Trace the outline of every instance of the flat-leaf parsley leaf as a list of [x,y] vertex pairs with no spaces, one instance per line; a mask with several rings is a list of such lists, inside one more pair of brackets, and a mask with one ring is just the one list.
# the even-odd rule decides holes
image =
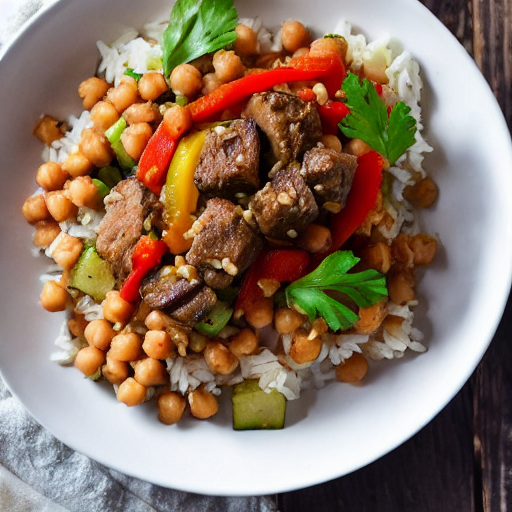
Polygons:
[[331,330],[347,329],[358,320],[358,315],[346,306],[325,293],[324,289],[343,293],[351,299],[360,307],[369,307],[388,295],[385,277],[375,270],[367,270],[362,272],[350,274],[346,273],[360,261],[351,251],[338,251],[325,258],[321,264],[312,272],[289,285],[286,289],[285,293],[288,306],[296,305],[312,319],[319,316],[323,317]]
[[402,101],[396,103],[388,114],[388,107],[376,90],[374,85],[365,78],[361,83],[356,75],[349,72],[342,85],[346,100],[346,104],[351,112],[338,124],[342,132],[348,137],[361,139],[387,159],[391,166],[411,146],[415,143],[416,121],[409,113],[411,109]]
[[178,0],[174,6],[170,16],[169,25],[164,32],[162,45],[163,55],[163,66],[165,76],[169,76],[173,69],[180,64],[189,62],[201,56],[218,50],[234,43],[236,39],[236,30],[238,16],[232,0]]

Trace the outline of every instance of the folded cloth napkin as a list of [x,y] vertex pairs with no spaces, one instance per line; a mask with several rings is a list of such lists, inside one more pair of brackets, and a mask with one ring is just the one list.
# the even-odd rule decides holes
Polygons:
[[[75,452],[60,442],[34,420],[26,411],[17,399],[13,397],[0,377],[0,511],[5,512],[157,512],[276,512],[277,508],[270,497],[213,497],[193,494],[160,487],[122,474],[89,459],[85,456]],[[10,40],[23,23],[41,8],[56,0],[0,0],[0,48]]]

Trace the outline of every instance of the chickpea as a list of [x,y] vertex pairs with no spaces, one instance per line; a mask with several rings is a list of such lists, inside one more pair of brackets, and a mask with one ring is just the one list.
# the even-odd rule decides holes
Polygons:
[[148,142],[152,135],[153,131],[149,124],[144,122],[145,123],[137,123],[132,125],[125,129],[121,135],[121,141],[126,151],[133,160],[138,161]]
[[92,180],[90,176],[79,176],[68,182],[68,191],[69,197],[72,203],[79,207],[85,206],[94,209],[99,210],[102,204],[102,200],[98,193],[98,189]]
[[136,381],[143,385],[148,387],[152,386],[165,385],[169,380],[169,376],[164,365],[159,360],[147,357],[136,364],[134,377]]
[[170,392],[160,395],[157,400],[158,416],[159,421],[167,425],[171,425],[176,423],[181,419],[186,407],[186,401],[183,396],[175,392]]
[[428,208],[434,204],[438,196],[438,188],[434,181],[429,176],[415,183],[414,185],[405,187],[403,193],[403,197],[414,206],[422,208]]
[[328,135],[323,135],[321,141],[326,148],[332,149],[338,152],[342,152],[342,145],[340,140],[336,135],[326,134]]
[[44,248],[48,248],[58,235],[60,234],[61,230],[57,222],[50,220],[43,220],[38,222],[35,226],[35,230],[33,238],[33,243],[38,247]]
[[242,77],[245,72],[245,68],[239,56],[233,51],[218,50],[213,57],[213,64],[216,76],[221,83],[226,83]]
[[281,34],[281,41],[284,49],[289,53],[293,53],[300,48],[307,47],[311,44],[311,37],[309,32],[303,24],[297,21],[287,21],[283,23]]
[[409,236],[401,232],[392,242],[391,247],[392,256],[396,263],[397,263],[404,267],[412,267],[414,260],[414,253],[410,246],[410,242],[411,240]]
[[415,299],[414,286],[414,276],[411,270],[404,270],[404,271],[391,275],[388,282],[388,291],[390,300],[399,305],[403,305]]
[[387,314],[386,302],[384,300],[368,307],[360,307],[358,313],[359,318],[353,326],[354,330],[359,334],[370,334],[376,331],[379,327]]
[[95,128],[98,132],[103,133],[115,123],[119,118],[119,114],[113,104],[107,101],[98,101],[91,110],[90,116]]
[[90,110],[100,99],[104,97],[110,87],[108,83],[103,79],[96,77],[92,77],[82,82],[81,82],[78,88],[78,95],[82,98],[83,102],[83,108],[86,110]]
[[354,352],[351,357],[344,361],[336,367],[336,379],[341,382],[349,383],[353,383],[361,381],[367,373],[369,365],[365,357],[361,353]]
[[89,322],[85,319],[84,315],[73,313],[73,317],[68,321],[68,328],[72,336],[78,337],[83,335],[86,328]]
[[58,222],[62,222],[70,218],[76,217],[78,209],[71,201],[63,190],[56,191],[53,191],[46,194],[46,206],[51,216]]
[[150,358],[159,359],[168,359],[174,352],[173,343],[168,333],[163,330],[148,330],[145,335],[142,347],[144,351]]
[[172,319],[159,310],[155,310],[148,314],[145,320],[145,324],[148,329],[157,331],[164,330],[169,324],[173,323]]
[[83,130],[79,144],[79,149],[88,160],[96,167],[103,167],[108,165],[111,161],[113,157],[113,154],[110,143],[105,136],[96,131],[94,128],[88,128]]
[[184,133],[191,128],[193,122],[192,119],[192,115],[189,108],[177,105],[165,111],[163,121],[166,125],[171,136],[178,136]]
[[110,344],[110,348],[108,352],[109,356],[120,361],[135,361],[139,359],[141,355],[141,350],[142,342],[140,337],[137,333],[131,332],[120,334],[113,337]]
[[41,194],[29,197],[25,202],[22,207],[22,212],[25,218],[29,223],[34,224],[41,221],[47,219],[50,215],[44,196]]
[[348,44],[346,40],[342,37],[330,37],[316,40],[311,44],[310,51],[311,56],[321,56],[334,53],[338,54],[344,64],[346,60],[346,55],[348,48]]
[[189,336],[189,347],[193,352],[198,353],[202,352],[205,348],[209,341],[207,337],[195,331],[192,331]]
[[69,174],[58,164],[54,162],[47,162],[39,167],[36,176],[36,183],[47,191],[58,190],[62,188]]
[[184,63],[179,65],[172,70],[170,77],[170,82],[171,88],[175,94],[185,96],[188,98],[193,98],[201,91],[202,85],[202,76],[199,70],[195,67],[193,65]]
[[76,263],[83,249],[83,242],[79,239],[64,233],[63,233],[52,253],[52,256],[55,262],[65,270],[70,270]]
[[91,174],[94,168],[94,166],[88,158],[80,151],[76,151],[68,155],[65,161],[63,162],[62,167],[71,177],[83,176]]
[[292,359],[298,364],[302,364],[314,361],[319,356],[322,346],[322,341],[320,337],[316,336],[311,339],[306,331],[299,329],[294,333],[289,354]]
[[164,77],[161,73],[155,72],[148,72],[143,75],[140,79],[138,83],[138,88],[141,98],[147,101],[154,101],[160,96],[168,90],[168,87]]
[[221,342],[215,341],[211,341],[204,350],[204,357],[208,366],[213,373],[218,373],[222,375],[228,375],[236,369],[238,365],[238,360]]
[[138,85],[136,80],[131,77],[125,76],[121,79],[121,83],[117,87],[109,89],[107,93],[107,100],[111,102],[120,115],[127,108],[138,100]]
[[218,88],[222,83],[218,78],[215,73],[209,73],[205,75],[204,74],[203,79],[202,94],[205,95],[210,93],[214,90]]
[[258,53],[258,44],[257,35],[253,29],[243,24],[238,24],[236,28],[236,32],[237,36],[235,43],[235,53],[241,57],[248,57],[257,53]]
[[57,281],[47,281],[44,286],[40,296],[41,304],[46,311],[53,312],[64,311],[69,303],[69,294]]
[[247,322],[254,328],[262,328],[272,323],[274,311],[273,310],[273,302],[272,298],[262,297],[253,303],[248,311],[244,311]]
[[290,334],[294,332],[306,321],[306,317],[300,314],[299,312],[292,308],[279,308],[276,312],[274,320],[274,324],[277,331],[281,334]]
[[359,157],[371,151],[372,150],[370,146],[362,140],[358,138],[354,138],[349,141],[344,147],[344,151],[349,154]]
[[437,243],[436,239],[426,234],[421,233],[412,237],[409,244],[414,254],[413,261],[414,265],[429,265],[433,260],[437,251]]
[[84,331],[84,337],[90,345],[102,350],[106,350],[109,346],[111,341],[116,334],[111,325],[106,319],[96,319],[88,323]]
[[159,111],[156,105],[155,105],[150,102],[145,103],[136,103],[127,108],[123,113],[123,116],[129,125],[140,123],[158,123],[162,120],[162,116]]
[[330,248],[332,241],[332,237],[329,228],[319,224],[309,224],[301,234],[297,240],[297,245],[311,253],[325,252]]
[[309,53],[310,49],[309,47],[303,47],[298,49],[293,53],[292,58],[295,59],[299,58]]
[[127,379],[129,375],[129,364],[123,361],[119,361],[107,355],[106,360],[106,364],[102,368],[102,372],[104,376],[110,383],[119,385]]
[[193,416],[199,419],[205,419],[215,415],[218,411],[218,402],[213,394],[200,388],[193,391],[188,395],[188,400],[190,405],[190,409]]
[[34,135],[45,144],[49,146],[56,140],[61,139],[64,135],[63,131],[59,127],[59,121],[50,116],[46,115],[39,121],[34,130]]
[[361,259],[369,268],[374,269],[384,274],[385,274],[390,270],[391,264],[391,249],[385,242],[379,242],[369,246],[364,249],[361,254]]
[[259,345],[259,338],[256,332],[250,329],[246,328],[237,334],[230,340],[229,345],[229,350],[236,358],[240,358],[242,356],[252,354],[255,352]]
[[77,354],[74,363],[75,367],[82,372],[85,376],[89,377],[97,373],[99,369],[102,365],[105,359],[105,354],[100,350],[94,347],[89,346],[81,349]]
[[142,385],[137,382],[134,378],[128,377],[125,381],[120,384],[118,389],[117,396],[118,401],[119,401],[130,407],[142,404],[145,400],[146,396],[146,388]]
[[117,323],[126,324],[131,317],[134,311],[134,307],[120,296],[119,291],[114,290],[107,293],[104,301],[102,305],[103,315],[105,319],[113,323]]

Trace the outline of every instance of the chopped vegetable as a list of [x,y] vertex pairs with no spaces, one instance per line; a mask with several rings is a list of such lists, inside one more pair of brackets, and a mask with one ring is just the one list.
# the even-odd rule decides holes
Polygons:
[[218,301],[217,302],[211,311],[199,322],[193,327],[200,333],[207,336],[212,337],[216,336],[227,324],[232,316],[233,310],[226,302]]
[[340,124],[340,128],[347,137],[354,138],[360,138],[388,160],[389,165],[393,165],[400,156],[411,146],[415,143],[416,121],[409,113],[411,109],[401,101],[395,104],[388,115],[388,107],[378,93],[374,85],[368,79],[363,79],[361,84],[357,75],[350,73],[343,82],[342,88],[346,96],[346,105],[350,110],[350,114],[343,118]]
[[98,191],[98,194],[102,200],[107,196],[110,191],[110,188],[102,181],[98,179],[94,178],[93,180],[92,178],[92,182],[96,187]]
[[322,125],[323,134],[338,135],[338,126],[341,120],[350,112],[348,108],[344,103],[329,100],[323,105],[318,105],[317,107],[320,117]]
[[71,271],[69,281],[69,287],[75,288],[92,297],[95,301],[99,303],[104,299],[106,294],[114,288],[115,284],[115,279],[111,271],[109,263],[101,258],[98,254],[94,245],[89,245],[83,251],[78,261]]
[[261,389],[257,380],[246,380],[234,386],[232,394],[233,418],[233,429],[238,430],[275,429],[280,429],[284,428],[286,408],[286,397],[274,388],[269,394]]
[[347,307],[325,293],[324,290],[328,290],[342,293],[347,296],[360,307],[369,307],[388,295],[385,277],[374,269],[352,274],[346,273],[360,261],[351,251],[338,251],[327,257],[313,272],[294,282],[286,288],[286,298],[289,306],[296,305],[312,319],[322,316],[331,330],[347,329],[357,321],[358,316]]
[[162,45],[164,74],[168,77],[172,70],[180,64],[189,62],[208,53],[214,52],[234,43],[236,39],[236,30],[238,16],[232,0],[178,0],[175,4],[171,13],[169,24],[164,32]]
[[105,185],[111,189],[120,182],[123,178],[120,172],[116,167],[111,166],[107,166],[102,168],[98,172],[98,179],[102,181]]
[[144,75],[141,73],[135,73],[133,69],[131,68],[127,68],[124,74],[133,78],[137,81],[141,80],[139,79]]
[[105,135],[109,141],[121,167],[127,171],[131,171],[135,167],[136,163],[127,153],[120,139],[123,132],[127,125],[126,120],[121,116],[105,133]]

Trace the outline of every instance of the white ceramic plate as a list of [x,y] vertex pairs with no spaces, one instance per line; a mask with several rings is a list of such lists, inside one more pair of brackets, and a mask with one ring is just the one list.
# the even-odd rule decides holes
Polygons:
[[81,110],[76,91],[77,83],[93,74],[97,60],[95,40],[113,41],[127,27],[140,28],[152,14],[170,10],[162,0],[140,2],[121,0],[63,0],[31,22],[0,60],[0,173],[1,235],[0,244],[1,324],[0,369],[10,388],[36,419],[69,446],[117,470],[168,487],[220,496],[271,493],[304,487],[346,474],[379,458],[413,435],[437,414],[464,384],[481,358],[499,322],[510,286],[512,254],[511,241],[511,170],[512,154],[509,133],[494,97],[470,57],[434,16],[415,0],[324,0],[320,2],[283,0],[240,1],[236,4],[241,16],[261,16],[266,26],[275,27],[283,20],[292,17],[304,20],[320,34],[333,31],[342,16],[373,40],[387,31],[398,38],[420,63],[426,85],[424,98],[426,134],[435,151],[425,162],[441,189],[438,205],[423,216],[428,230],[439,234],[443,243],[437,259],[420,288],[424,301],[418,316],[429,343],[429,352],[397,362],[377,364],[363,386],[333,385],[289,404],[286,429],[274,432],[234,432],[230,426],[230,411],[227,405],[212,422],[186,421],[171,428],[157,422],[154,403],[131,409],[117,402],[112,391],[81,377],[75,369],[61,367],[49,360],[62,317],[44,312],[37,302],[41,287],[38,277],[48,263],[31,255],[31,228],[24,222],[19,209],[33,189],[42,145],[30,134],[40,114],[48,113],[61,118]]

